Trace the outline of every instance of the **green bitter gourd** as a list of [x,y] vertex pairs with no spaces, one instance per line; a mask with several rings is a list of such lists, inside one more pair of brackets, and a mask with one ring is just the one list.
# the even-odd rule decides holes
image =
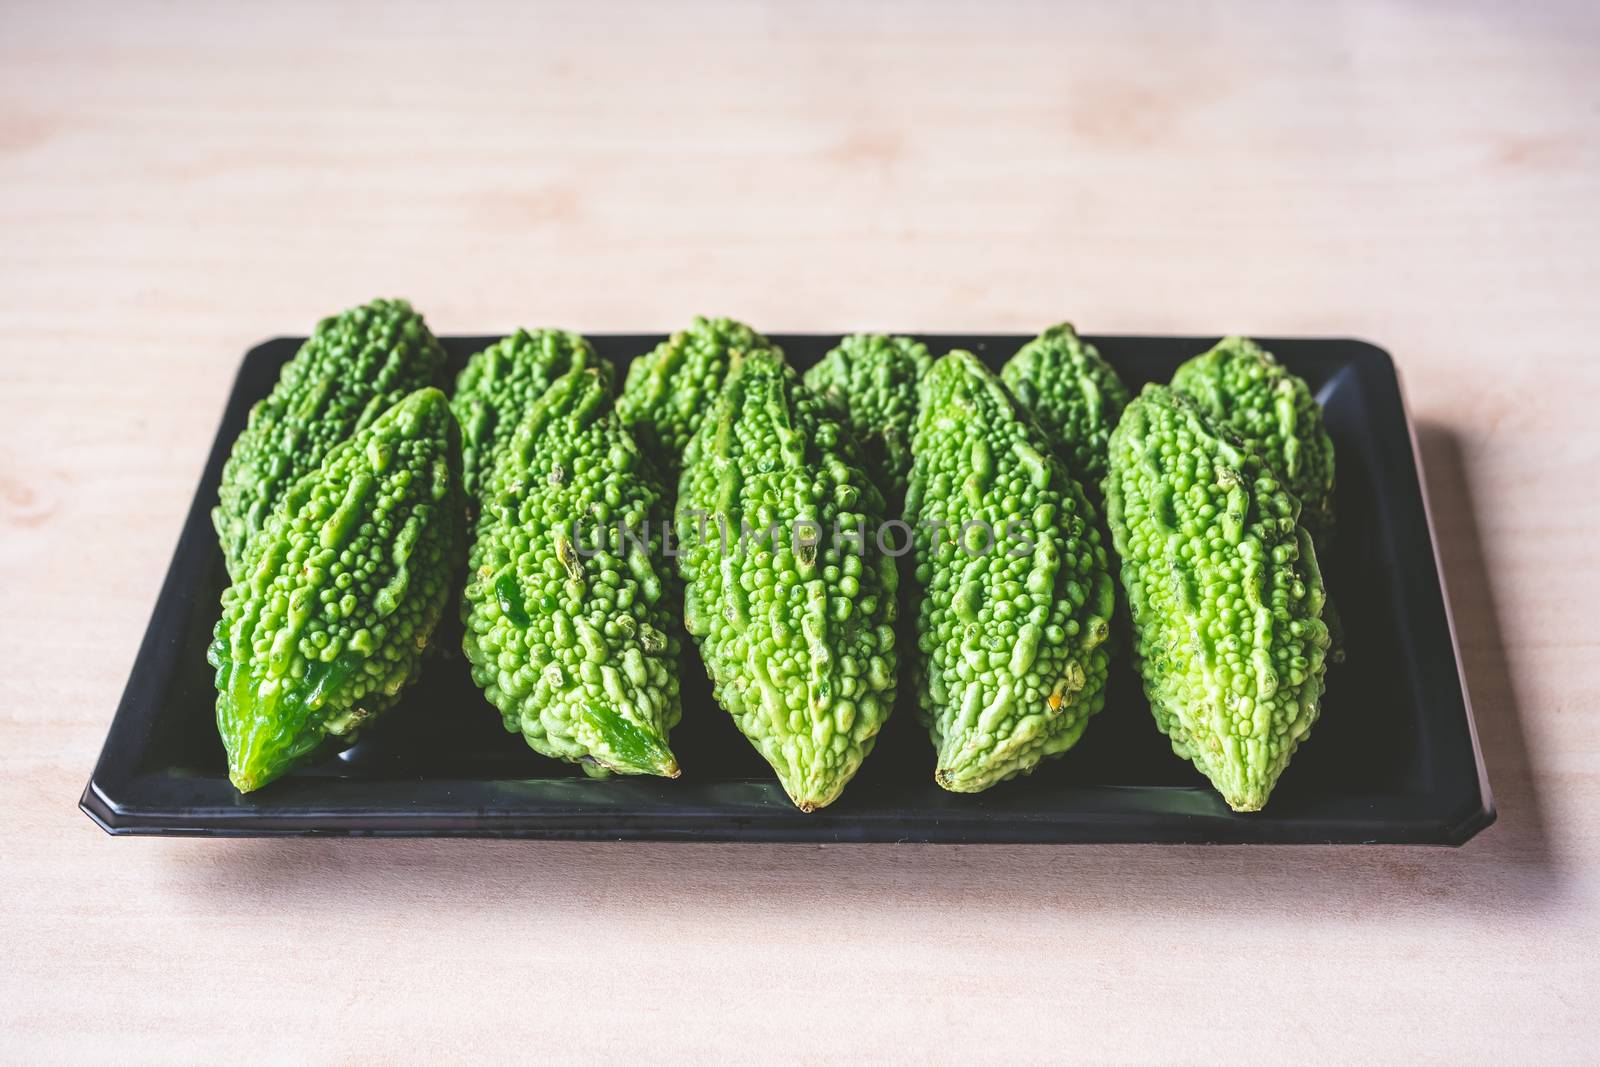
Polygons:
[[1301,504],[1300,520],[1322,547],[1333,528],[1334,448],[1323,422],[1321,410],[1305,381],[1282,366],[1275,357],[1248,338],[1226,337],[1209,351],[1182,364],[1172,378],[1171,389],[1194,400],[1213,422],[1221,424],[1260,455],[1283,485]]
[[917,676],[920,710],[938,751],[936,782],[952,791],[977,792],[1015,775],[1031,772],[1042,760],[1068,750],[1103,704],[1114,590],[1095,514],[1080,488],[1032,421],[1021,414],[997,377],[968,352],[956,350],[937,360],[923,381],[905,513],[913,532],[916,563],[912,591],[919,647]]
[[461,426],[464,488],[471,499],[480,494],[480,482],[487,479],[498,457],[509,442],[522,416],[555,380],[575,367],[592,365],[597,359],[589,341],[577,334],[554,329],[520,330],[473,355],[457,378],[451,406]]
[[667,735],[682,717],[679,690],[678,582],[663,547],[670,521],[665,495],[631,435],[621,425],[612,407],[609,363],[575,367],[554,381],[522,418],[484,486],[464,598],[464,648],[475,681],[500,711],[507,731],[520,732],[533,750],[579,764],[592,775],[647,774],[677,777],[680,772]]
[[761,351],[782,354],[771,342],[748,326],[726,318],[695,317],[688,329],[677,332],[650,352],[633,359],[615,407],[623,425],[630,430],[661,473],[669,492],[675,491],[685,449],[716,398],[736,357]]
[[1003,367],[999,375],[1023,409],[1033,417],[1064,464],[1097,509],[1101,506],[1107,442],[1111,431],[1130,399],[1129,390],[1094,346],[1082,340],[1070,324],[1064,323],[1052,327],[1024,345]]
[[1159,728],[1170,738],[1175,753],[1194,762],[1236,811],[1260,810],[1296,748],[1318,717],[1330,636],[1322,618],[1324,592],[1311,537],[1296,520],[1298,504],[1256,452],[1204,414],[1197,404],[1165,387],[1150,385],[1129,406],[1111,437],[1106,485],[1108,516],[1133,621],[1135,660]]
[[331,449],[321,465],[297,481],[258,537],[248,567],[226,592],[208,658],[217,671],[217,720],[233,783],[243,793],[262,787],[314,753],[329,736],[344,736],[396,702],[402,689],[418,676],[424,651],[450,595],[462,537],[458,436],[444,393],[429,387],[405,397],[367,427]]
[[680,571],[685,580],[685,626],[697,642],[717,699],[773,769],[795,805],[808,812],[834,802],[865,760],[893,706],[896,684],[895,629],[897,577],[895,562],[878,544],[884,502],[863,469],[853,440],[832,409],[809,391],[776,352],[755,349],[736,361],[725,386],[688,447],[677,506]]
[[322,463],[329,451],[412,391],[435,383],[446,355],[420,316],[405,301],[380,299],[323,320],[282,371],[271,393],[252,408],[247,426],[235,442],[220,479],[219,502],[212,515],[230,579],[238,580],[248,567],[251,540],[258,535],[291,486]]
[[859,333],[845,338],[804,374],[804,383],[840,411],[855,436],[869,474],[891,506],[903,498],[911,461],[910,444],[916,417],[918,383],[933,361],[925,345],[910,338]]

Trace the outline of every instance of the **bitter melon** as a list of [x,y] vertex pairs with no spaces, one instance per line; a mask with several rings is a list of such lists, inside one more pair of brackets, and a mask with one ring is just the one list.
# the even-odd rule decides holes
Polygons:
[[502,714],[505,727],[544,755],[579,763],[589,774],[680,774],[667,734],[680,718],[677,578],[663,548],[670,521],[663,491],[632,437],[621,425],[612,407],[610,365],[603,362],[575,367],[555,380],[524,415],[483,487],[464,600],[464,648],[474,679]]
[[976,792],[1035,768],[1043,759],[1065,752],[1079,739],[1089,719],[1103,707],[1114,590],[1095,515],[1077,482],[1055,456],[1034,423],[1021,414],[999,379],[969,352],[955,350],[936,361],[922,385],[905,513],[914,535],[915,565],[912,595],[917,615],[919,705],[938,752],[936,782],[951,791]]
[[1322,546],[1334,525],[1333,495],[1335,478],[1334,448],[1323,422],[1321,410],[1305,381],[1282,366],[1275,357],[1248,338],[1226,337],[1209,351],[1182,364],[1172,377],[1171,389],[1194,400],[1213,422],[1221,424],[1259,454],[1281,483],[1301,504],[1300,520]]
[[1235,811],[1260,810],[1296,748],[1318,717],[1330,636],[1322,618],[1324,590],[1309,532],[1296,521],[1298,504],[1256,452],[1222,426],[1212,422],[1197,404],[1165,387],[1150,385],[1130,404],[1110,439],[1107,512],[1132,617],[1135,659],[1157,722],[1177,754],[1194,762]]
[[1034,418],[1059,457],[1098,510],[1102,498],[1101,482],[1106,470],[1106,450],[1109,434],[1131,398],[1127,387],[1094,346],[1082,340],[1070,324],[1064,323],[1052,327],[1024,345],[1002,368],[1000,376],[1022,408]]
[[323,320],[281,372],[272,392],[252,408],[247,426],[235,442],[220,481],[219,502],[212,515],[230,579],[238,580],[249,567],[250,542],[262,529],[292,485],[323,462],[329,451],[412,391],[435,383],[446,355],[420,316],[405,301],[380,299]]
[[345,736],[398,700],[401,690],[418,676],[424,651],[450,595],[462,537],[458,435],[444,393],[428,387],[401,400],[363,430],[332,448],[320,466],[296,482],[257,538],[248,568],[226,592],[208,658],[217,671],[217,720],[233,783],[242,793],[261,788],[316,751],[329,736]]
[[834,802],[863,763],[893,706],[896,684],[895,629],[897,577],[895,560],[879,547],[884,502],[863,469],[853,441],[833,410],[807,389],[776,352],[757,349],[736,360],[728,381],[688,447],[677,507],[680,571],[686,583],[684,614],[687,630],[697,641],[718,701],[771,766],[794,804],[808,812]]
[[925,345],[909,338],[859,333],[845,338],[804,375],[805,384],[838,409],[857,439],[867,471],[891,506],[903,497],[911,462],[910,440],[915,424],[918,382],[933,361]]
[[630,430],[661,473],[669,493],[675,493],[684,450],[712,406],[734,360],[741,355],[764,351],[782,355],[766,338],[744,324],[725,318],[696,317],[689,328],[674,334],[651,351],[632,360],[615,408],[624,426]]
[[523,415],[554,381],[575,367],[593,365],[597,357],[588,341],[575,333],[552,329],[520,330],[473,355],[457,379],[451,406],[462,428],[463,485],[470,498],[480,493],[480,481],[489,477],[499,453],[508,443]]

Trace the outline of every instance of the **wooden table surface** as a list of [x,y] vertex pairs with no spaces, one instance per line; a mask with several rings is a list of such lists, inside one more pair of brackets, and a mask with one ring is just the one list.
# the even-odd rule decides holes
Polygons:
[[[463,7],[385,5],[7,3],[0,7],[0,867],[0,1059],[245,1063],[479,1059],[1002,1062],[1016,1058],[1262,1063],[1388,1061],[1594,1061],[1600,969],[1600,645],[1596,633],[1600,460],[1600,12],[1593,4],[967,5]],[[443,334],[555,323],[593,331],[668,329],[704,309],[777,330],[1030,330],[1068,316],[1090,331],[1357,335],[1395,353],[1417,424],[1460,643],[1501,819],[1463,849],[776,847],[439,842],[109,839],[75,809],[144,628],[242,350],[379,293],[410,296]]]

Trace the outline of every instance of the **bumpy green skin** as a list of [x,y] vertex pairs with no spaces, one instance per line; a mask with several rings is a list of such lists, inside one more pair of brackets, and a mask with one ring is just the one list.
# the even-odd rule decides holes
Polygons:
[[1100,505],[1108,437],[1131,397],[1126,385],[1093,345],[1083,342],[1070,324],[1063,323],[1050,328],[1021,348],[1001,369],[1001,379],[1046,435],[1056,453],[1096,507]]
[[575,367],[594,365],[596,356],[588,341],[575,333],[551,329],[520,330],[474,355],[457,378],[451,406],[462,428],[463,484],[469,497],[475,498],[516,429],[521,418],[552,382]]
[[542,754],[580,764],[590,775],[649,774],[678,777],[678,764],[668,744],[668,732],[681,718],[678,669],[681,645],[674,616],[678,583],[662,547],[670,517],[663,492],[636,444],[612,411],[609,364],[576,367],[554,382],[522,418],[488,480],[469,558],[469,579],[464,598],[464,648],[475,681],[502,714],[505,726]]
[[1207,418],[1196,404],[1164,387],[1151,385],[1131,404],[1111,437],[1107,486],[1108,515],[1135,630],[1135,659],[1157,722],[1179,755],[1194,761],[1235,811],[1260,811],[1291,756],[1317,719],[1330,637],[1321,617],[1325,596],[1310,535],[1296,520],[1297,503],[1251,448]]
[[975,792],[1034,769],[1042,760],[1068,750],[1103,705],[1114,589],[1094,510],[1036,426],[1019,412],[998,378],[969,353],[956,350],[937,360],[923,381],[905,515],[913,530],[916,566],[912,594],[917,615],[919,704],[938,752],[936,782],[954,792]]
[[405,301],[380,299],[321,321],[293,359],[284,366],[272,392],[252,408],[246,429],[238,437],[222,473],[218,506],[212,514],[230,578],[237,581],[248,567],[251,545],[292,485],[321,464],[333,447],[367,425],[406,394],[435,383],[446,355],[420,316]]
[[859,334],[847,337],[804,375],[805,384],[840,411],[856,438],[869,474],[887,501],[896,502],[903,498],[911,463],[911,440],[916,416],[918,383],[933,361],[925,345],[909,338]]
[[807,389],[776,352],[756,351],[741,359],[689,447],[679,491],[677,521],[687,629],[697,642],[717,699],[776,772],[792,801],[807,813],[835,801],[862,764],[893,706],[896,686],[895,614],[898,577],[894,559],[878,550],[876,536],[884,515],[882,498],[862,468],[854,442],[834,411]]
[[736,357],[761,351],[782,354],[771,342],[748,326],[726,318],[696,317],[688,329],[676,333],[650,352],[633,359],[615,408],[623,424],[633,433],[670,488],[675,486],[681,470],[683,453],[712,406]]
[[420,672],[422,655],[449,598],[462,539],[458,436],[444,393],[430,387],[407,396],[359,433],[334,447],[322,465],[295,484],[257,540],[249,569],[223,594],[223,610],[208,657],[217,671],[217,719],[234,785],[243,793],[262,787],[316,751],[328,736],[346,735],[391,705]]
[[1171,389],[1194,400],[1213,421],[1222,425],[1257,452],[1301,504],[1300,520],[1321,544],[1333,528],[1334,450],[1319,407],[1304,380],[1288,371],[1272,355],[1245,337],[1228,337],[1207,352],[1182,364],[1173,376]]

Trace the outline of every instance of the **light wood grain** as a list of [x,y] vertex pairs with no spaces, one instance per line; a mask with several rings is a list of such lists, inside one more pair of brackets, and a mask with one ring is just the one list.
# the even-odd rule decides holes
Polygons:
[[[1600,645],[1596,638],[1600,367],[1600,15],[1591,4],[977,5],[432,7],[395,0],[381,5],[3,4],[0,19],[0,1059],[201,1062],[569,1059],[998,1062],[1015,1058],[1198,1062],[1593,1060],[1600,950]],[[767,329],[1027,330],[1068,315],[1091,331],[1359,335],[1386,345],[1399,360],[1420,436],[1460,638],[1501,822],[1464,849],[716,847],[407,842],[110,840],[76,812],[243,348],[374,294],[409,295],[440,332],[488,332],[526,322],[598,330],[670,328],[698,310],[736,314]]]

